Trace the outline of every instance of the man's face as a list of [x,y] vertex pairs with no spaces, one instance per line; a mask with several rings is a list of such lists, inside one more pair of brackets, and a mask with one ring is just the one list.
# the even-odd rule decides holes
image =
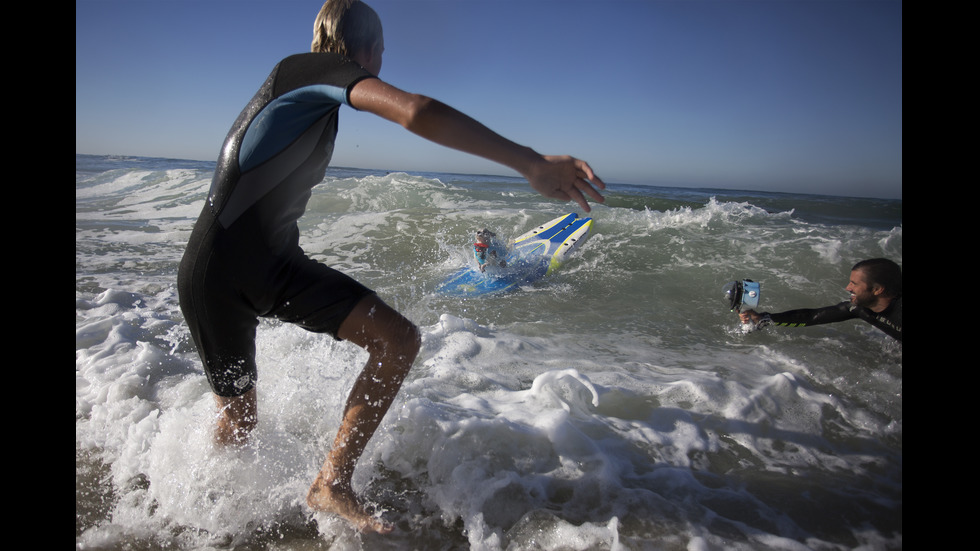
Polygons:
[[873,286],[868,283],[865,273],[859,269],[851,272],[849,283],[845,289],[851,294],[851,302],[856,305],[871,308],[877,304],[881,290],[880,286]]

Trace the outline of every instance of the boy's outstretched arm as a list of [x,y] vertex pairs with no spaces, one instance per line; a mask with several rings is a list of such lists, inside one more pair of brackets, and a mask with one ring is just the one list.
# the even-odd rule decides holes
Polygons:
[[474,119],[443,103],[428,97],[403,91],[378,79],[364,79],[354,86],[350,94],[351,103],[356,109],[372,113],[399,124],[414,133],[435,143],[488,159],[515,170],[528,180],[532,188],[544,196],[565,201],[575,200],[585,212],[591,211],[586,195],[596,202],[603,202],[604,198],[597,189],[605,189],[605,184],[585,161],[568,156],[543,156],[531,149],[517,144],[499,135]]

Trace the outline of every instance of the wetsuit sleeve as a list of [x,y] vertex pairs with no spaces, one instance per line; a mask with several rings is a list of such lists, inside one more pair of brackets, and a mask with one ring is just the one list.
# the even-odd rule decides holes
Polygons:
[[762,313],[763,320],[760,325],[773,325],[795,327],[802,327],[810,325],[818,325],[843,321],[860,317],[855,313],[851,311],[849,302],[843,302],[836,305],[814,309],[798,309],[777,313]]
[[377,78],[351,60],[334,54],[323,54],[306,53],[291,56],[281,61],[276,81],[272,91],[273,97],[280,97],[286,94],[309,88],[316,88],[316,92],[329,96],[338,102],[350,106],[350,91],[356,83],[368,78]]
[[238,161],[242,172],[246,172],[287,151],[299,157],[290,164],[297,164],[302,158],[318,155],[315,143],[299,143],[305,133],[314,129],[311,135],[318,135],[318,125],[324,124],[340,105],[350,105],[350,91],[356,83],[373,76],[351,60],[334,54],[310,54],[293,55],[281,61],[270,77],[269,97],[261,99],[264,103],[248,124],[242,137]]
[[760,327],[771,325],[794,327],[801,327],[839,322],[859,318],[865,321],[901,342],[902,338],[902,305],[901,296],[891,302],[890,307],[880,313],[876,313],[869,309],[854,305],[849,302],[843,302],[833,306],[815,309],[800,309],[777,313],[761,313],[762,319],[759,324]]

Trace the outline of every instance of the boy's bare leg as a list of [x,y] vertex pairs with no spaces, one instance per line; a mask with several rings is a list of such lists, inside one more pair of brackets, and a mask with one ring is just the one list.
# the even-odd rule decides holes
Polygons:
[[353,491],[350,483],[358,460],[394,399],[420,348],[420,337],[417,327],[375,296],[371,295],[360,302],[341,326],[338,337],[352,342],[366,349],[370,355],[367,363],[355,382],[347,400],[341,423],[332,448],[308,493],[307,502],[312,509],[338,514],[352,523],[361,531],[389,532],[392,528],[368,512]]
[[244,444],[257,423],[256,390],[253,388],[243,395],[236,397],[225,397],[214,395],[219,411],[214,436],[215,443],[221,446]]

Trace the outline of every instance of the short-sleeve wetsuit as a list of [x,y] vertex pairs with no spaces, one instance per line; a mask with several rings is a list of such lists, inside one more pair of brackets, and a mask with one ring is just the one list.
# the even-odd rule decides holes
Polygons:
[[374,76],[347,57],[329,53],[298,54],[281,60],[232,126],[221,151],[206,203],[195,225],[179,268],[178,289],[181,308],[204,364],[211,389],[220,396],[239,396],[255,386],[255,333],[259,317],[273,317],[294,323],[312,331],[336,335],[341,323],[360,300],[373,292],[353,279],[307,257],[299,245],[298,220],[305,211],[313,187],[322,181],[333,151],[338,125],[338,111],[342,104],[350,105],[349,93],[355,83]]
[[800,309],[777,313],[761,313],[762,319],[759,324],[760,327],[772,324],[782,326],[799,327],[832,323],[858,318],[862,319],[901,342],[902,338],[902,296],[893,299],[887,308],[881,312],[877,313],[867,308],[855,305],[848,301],[843,302],[836,305],[814,309]]

